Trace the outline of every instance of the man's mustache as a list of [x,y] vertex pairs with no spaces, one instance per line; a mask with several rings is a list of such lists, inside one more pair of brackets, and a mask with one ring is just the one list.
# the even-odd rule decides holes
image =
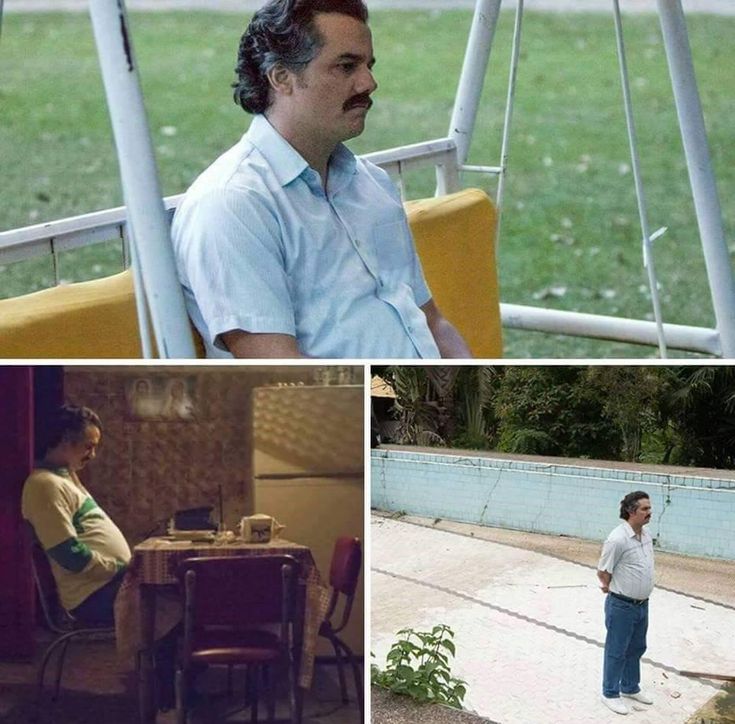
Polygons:
[[363,94],[359,94],[352,97],[345,102],[343,106],[344,111],[350,110],[350,109],[355,107],[366,106],[368,109],[374,104],[369,95],[370,94],[365,93]]

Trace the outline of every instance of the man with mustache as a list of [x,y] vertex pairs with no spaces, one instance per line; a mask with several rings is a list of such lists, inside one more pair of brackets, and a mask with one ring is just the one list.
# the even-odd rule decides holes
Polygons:
[[77,472],[95,457],[101,438],[102,425],[98,416],[90,408],[65,405],[58,409],[48,421],[47,440],[39,460],[25,483],[22,494],[22,515],[33,526],[37,539],[47,554],[63,607],[81,622],[112,625],[114,600],[131,555],[127,542],[118,527],[94,500],[79,479]]
[[[97,448],[101,441],[102,425],[99,416],[89,408],[63,405],[54,412],[46,422],[45,439],[40,452],[41,457],[24,484],[21,503],[22,515],[32,526],[38,541],[47,554],[62,606],[78,621],[84,624],[113,626],[115,601],[131,558],[129,546],[120,529],[95,501],[79,479],[77,472],[96,457]],[[172,707],[174,700],[174,676],[177,628],[157,641],[155,653],[158,707],[164,710]]]
[[604,544],[597,572],[602,592],[606,594],[605,607],[605,623],[607,631],[604,654],[602,701],[610,710],[622,715],[630,713],[626,701],[634,706],[638,703],[649,705],[654,702],[640,687],[640,660],[646,649],[646,637],[648,622],[648,600],[654,585],[653,541],[651,536],[643,526],[650,522],[652,510],[648,493],[636,491],[625,496],[620,504],[620,517],[624,521],[611,532]]
[[342,143],[362,133],[376,86],[372,71],[375,60],[363,0],[270,0],[255,13],[240,42],[234,98],[254,119],[241,141],[215,161],[192,185],[175,214],[172,230],[178,270],[190,316],[202,336],[209,357],[419,358],[472,356],[464,341],[436,307],[425,282],[398,192],[384,171],[354,156]]

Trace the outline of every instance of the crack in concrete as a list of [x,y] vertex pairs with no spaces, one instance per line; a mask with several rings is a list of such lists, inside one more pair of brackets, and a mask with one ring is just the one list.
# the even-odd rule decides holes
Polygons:
[[[586,636],[532,617],[516,611],[477,598],[465,593],[410,577],[373,567],[371,571],[390,577],[444,593],[449,595],[512,617],[596,647],[604,650],[604,643]],[[646,657],[642,657],[641,661],[663,671],[679,676],[679,669],[667,664]],[[721,687],[701,678],[696,678],[699,683],[719,691]],[[695,677],[686,677],[690,679]]]

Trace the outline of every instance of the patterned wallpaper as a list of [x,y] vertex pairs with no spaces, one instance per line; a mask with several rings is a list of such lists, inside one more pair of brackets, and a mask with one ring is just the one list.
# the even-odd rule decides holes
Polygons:
[[[362,384],[363,367],[276,366],[224,367],[181,366],[100,366],[96,367],[66,367],[64,371],[65,396],[69,402],[90,407],[100,415],[104,430],[97,457],[81,474],[81,478],[97,501],[117,523],[131,543],[137,543],[159,523],[163,523],[178,509],[217,504],[218,488],[222,484],[226,524],[232,528],[241,516],[252,512],[253,489],[252,472],[252,389],[259,386],[283,384]],[[186,397],[186,405],[166,408],[166,397],[175,385]],[[133,401],[136,388],[147,402]],[[142,378],[148,385],[138,383]]]
[[303,472],[312,475],[316,473],[346,474],[363,472],[363,386],[321,386],[317,387],[287,387],[274,389],[260,388],[254,392],[254,439],[256,475],[267,473],[297,474]]

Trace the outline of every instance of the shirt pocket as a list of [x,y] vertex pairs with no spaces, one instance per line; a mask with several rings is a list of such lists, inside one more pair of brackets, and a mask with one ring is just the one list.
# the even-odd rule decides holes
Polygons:
[[407,230],[405,219],[395,219],[377,224],[373,229],[373,239],[377,257],[378,265],[381,270],[389,273],[394,270],[403,269],[411,263],[413,257],[413,253],[411,237]]

